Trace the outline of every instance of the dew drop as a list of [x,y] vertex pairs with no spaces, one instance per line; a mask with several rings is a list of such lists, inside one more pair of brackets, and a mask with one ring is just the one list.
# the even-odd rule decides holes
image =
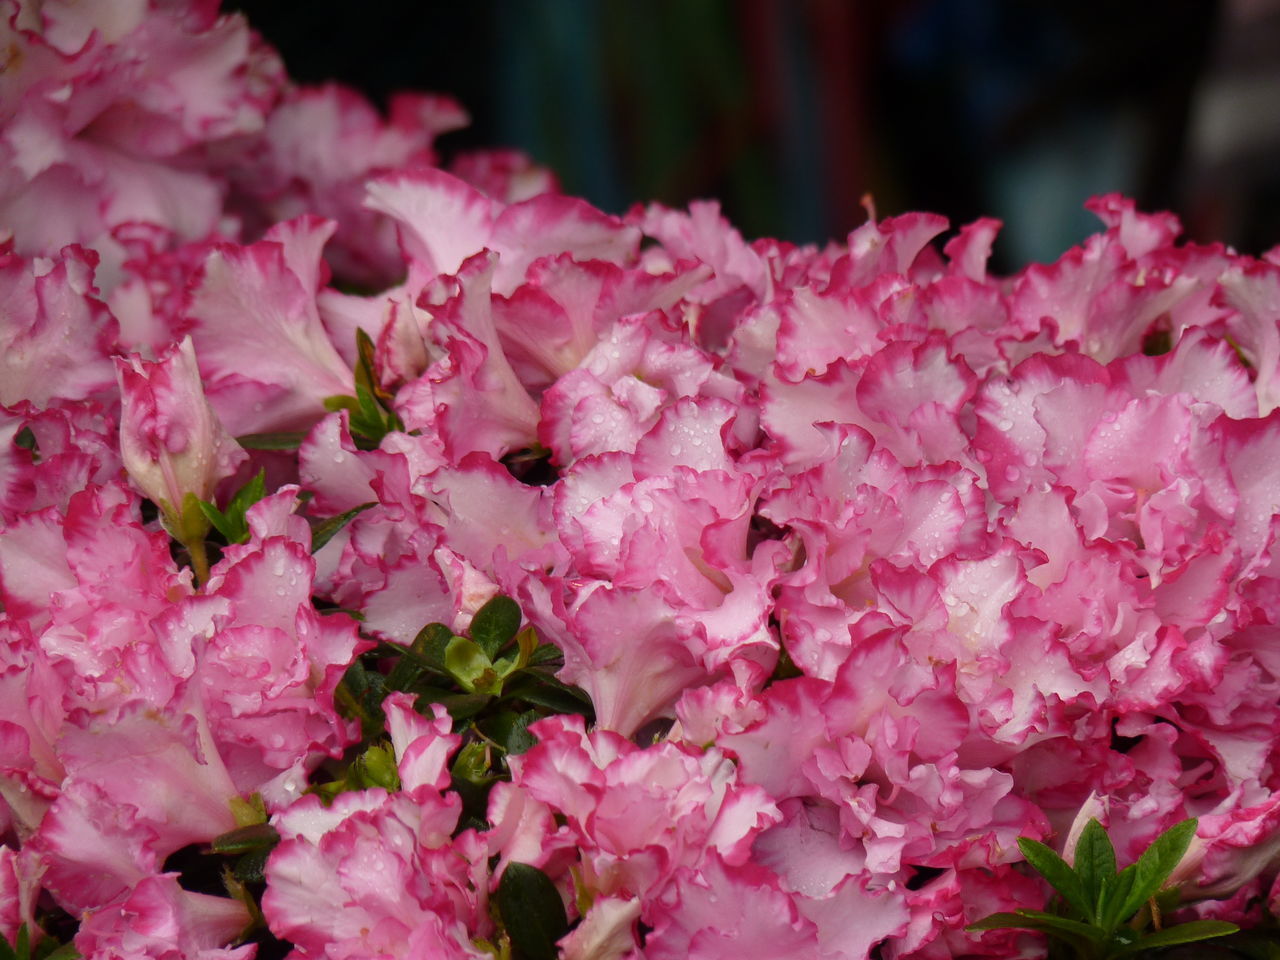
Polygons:
[[1005,469],[1005,479],[1011,482],[1018,480],[1020,476],[1020,472],[1016,466],[1010,465]]
[[1007,418],[1002,418],[997,422],[997,426],[1001,431],[1006,432],[1011,431],[1014,425],[1013,421]]
[[675,443],[670,446],[669,450],[669,454],[674,457],[679,456],[683,452],[683,448],[681,444]]

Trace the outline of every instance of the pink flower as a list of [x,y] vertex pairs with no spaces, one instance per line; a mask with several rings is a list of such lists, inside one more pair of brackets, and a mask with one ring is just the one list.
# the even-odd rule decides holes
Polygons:
[[0,219],[16,233],[17,248],[25,254],[52,254],[69,242],[90,244],[114,263],[122,257],[111,230],[127,223],[149,222],[186,241],[204,238],[218,226],[223,200],[220,181],[192,160],[206,145],[257,132],[283,78],[279,60],[269,48],[254,42],[244,18],[218,15],[216,5],[173,4],[136,0],[86,10],[69,3],[20,2],[8,4],[1,28],[9,54],[1,102],[6,122],[0,134]]
[[440,737],[440,714],[434,724],[409,717],[407,702],[393,702],[398,761],[412,789],[393,795],[377,790],[342,793],[326,809],[315,796],[304,797],[273,820],[283,839],[269,859],[263,910],[273,933],[292,942],[301,952],[354,959],[372,954],[391,957],[483,958],[490,955],[473,944],[473,938],[489,936],[487,851],[484,839],[470,829],[453,838],[461,806],[457,793],[442,794],[434,784],[442,783],[443,765],[457,738]]
[[24,400],[43,408],[55,399],[74,400],[105,396],[112,377],[109,354],[117,335],[117,323],[97,297],[95,274],[98,258],[94,253],[72,245],[62,249],[56,260],[25,261],[14,255],[9,244],[0,244],[0,296],[7,306],[0,320],[0,405],[14,405]]
[[580,883],[589,896],[631,896],[647,904],[659,896],[682,866],[695,867],[711,855],[739,865],[749,859],[752,839],[778,818],[778,812],[761,789],[738,785],[732,763],[716,750],[700,752],[665,742],[642,750],[617,735],[603,731],[587,734],[579,717],[550,717],[530,727],[541,742],[526,754],[510,758],[514,784],[562,816],[581,853]]
[[398,220],[402,246],[419,286],[437,276],[456,274],[466,260],[488,249],[499,255],[493,281],[494,291],[506,296],[522,282],[529,264],[539,258],[568,252],[579,260],[602,260],[626,265],[635,258],[640,232],[578,199],[543,193],[508,206],[439,169],[427,169],[403,171],[371,182],[367,206]]
[[106,960],[251,960],[257,949],[252,945],[226,947],[250,925],[252,919],[244,903],[230,898],[190,892],[182,889],[174,875],[164,874],[143,879],[124,898],[87,914],[76,935],[74,945],[82,956]]
[[191,333],[199,355],[207,396],[221,419],[235,435],[258,432],[307,429],[325,415],[324,398],[354,393],[352,373],[328,338],[316,306],[316,295],[329,278],[320,254],[335,225],[312,215],[274,225],[262,240],[248,246],[215,244],[192,286],[188,314],[196,321]]

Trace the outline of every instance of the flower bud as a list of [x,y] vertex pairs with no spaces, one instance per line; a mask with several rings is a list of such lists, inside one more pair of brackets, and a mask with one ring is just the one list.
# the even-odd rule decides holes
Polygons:
[[145,361],[137,356],[116,360],[117,378],[122,393],[121,452],[126,470],[137,487],[160,507],[166,528],[183,543],[203,536],[208,527],[198,509],[188,506],[188,495],[200,500],[211,500],[218,481],[232,474],[247,455],[227,432],[204,396],[192,341],[189,336],[155,361]]

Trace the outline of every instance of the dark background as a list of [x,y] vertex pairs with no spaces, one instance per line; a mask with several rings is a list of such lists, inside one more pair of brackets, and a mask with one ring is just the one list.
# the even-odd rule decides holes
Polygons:
[[1280,240],[1280,5],[1262,0],[1113,0],[1108,3],[1019,0],[430,0],[236,0],[223,8],[240,11],[281,52],[291,76],[304,84],[337,78],[381,103],[399,88],[454,94],[473,116],[471,128],[443,138],[442,152],[485,146],[517,146],[556,171],[564,189],[615,213],[647,199],[675,205],[713,196],[747,237],[774,236],[798,242],[840,239],[866,217],[861,198],[870,193],[880,217],[919,208],[944,213],[957,225],[983,214],[1006,222],[995,253],[1002,270],[1054,258],[1097,226],[1081,205],[1090,194],[1121,190],[1147,209],[1174,209],[1194,240],[1223,240],[1255,254]]

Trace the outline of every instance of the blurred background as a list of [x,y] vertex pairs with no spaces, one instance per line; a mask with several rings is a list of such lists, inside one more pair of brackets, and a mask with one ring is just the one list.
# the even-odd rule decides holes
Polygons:
[[880,217],[912,210],[939,211],[957,225],[987,214],[1006,222],[995,251],[997,270],[1052,260],[1097,227],[1081,205],[1090,195],[1120,190],[1145,208],[1175,210],[1193,241],[1223,241],[1255,255],[1280,242],[1280,0],[636,0],[229,0],[282,54],[291,75],[301,83],[340,79],[380,103],[400,88],[451,93],[471,112],[472,126],[442,139],[441,151],[514,145],[555,170],[565,191],[618,214],[641,200],[681,205],[698,198],[718,198],[727,217],[746,235],[812,243],[841,238],[866,218],[863,197],[870,196]]

